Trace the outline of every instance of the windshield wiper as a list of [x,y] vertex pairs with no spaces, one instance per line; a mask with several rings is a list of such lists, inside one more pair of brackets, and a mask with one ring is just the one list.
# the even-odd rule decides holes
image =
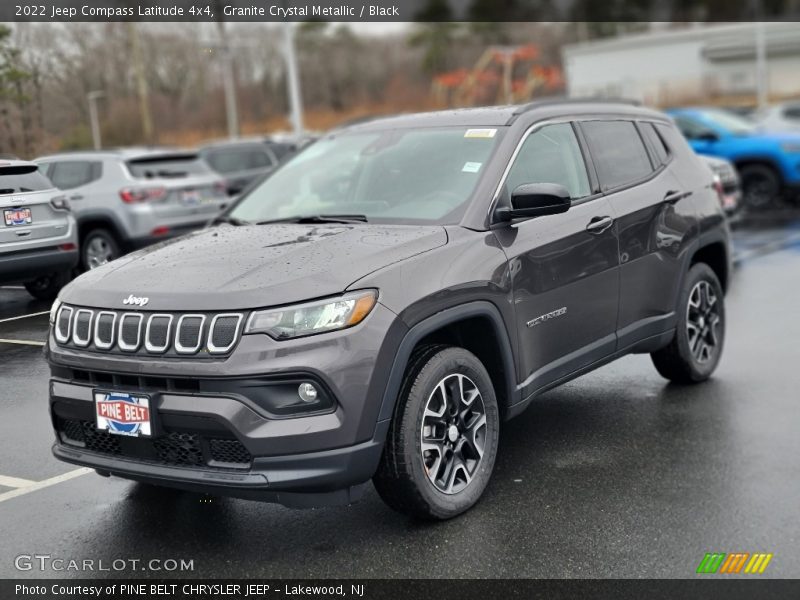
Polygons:
[[228,224],[236,226],[242,226],[252,224],[248,221],[244,220],[234,217],[227,215],[220,215],[212,220],[209,225],[223,224]]
[[257,225],[283,223],[304,224],[333,223],[340,223],[344,224],[355,223],[366,223],[368,220],[365,215],[355,214],[323,214],[319,215],[314,215],[300,216],[260,221],[256,223]]

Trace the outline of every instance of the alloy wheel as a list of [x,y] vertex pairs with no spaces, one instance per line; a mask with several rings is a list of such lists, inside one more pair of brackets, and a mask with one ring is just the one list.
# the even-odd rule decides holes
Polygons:
[[435,387],[426,403],[422,421],[421,451],[424,468],[429,479],[436,489],[446,494],[457,494],[469,485],[481,464],[484,452],[487,431],[485,407],[481,393],[473,381],[462,373],[446,375]]
[[114,259],[114,251],[108,241],[100,237],[92,237],[88,242],[85,250],[86,262],[89,269],[93,269],[103,265]]
[[690,352],[698,363],[705,363],[712,359],[719,346],[719,330],[721,319],[719,312],[718,299],[709,281],[702,280],[695,284],[689,296],[686,325]]

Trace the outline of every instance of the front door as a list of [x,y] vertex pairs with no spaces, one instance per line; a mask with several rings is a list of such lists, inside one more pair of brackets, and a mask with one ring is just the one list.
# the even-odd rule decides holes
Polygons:
[[543,126],[530,133],[523,143],[509,172],[502,191],[501,202],[507,202],[512,190],[525,183],[554,183],[562,185],[570,192],[573,205],[566,213],[529,219],[495,231],[509,259],[517,328],[519,335],[519,371],[525,378],[522,392],[525,396],[613,353],[616,345],[615,332],[619,291],[618,248],[614,213],[608,199],[593,194],[585,163],[572,124],[558,123]]

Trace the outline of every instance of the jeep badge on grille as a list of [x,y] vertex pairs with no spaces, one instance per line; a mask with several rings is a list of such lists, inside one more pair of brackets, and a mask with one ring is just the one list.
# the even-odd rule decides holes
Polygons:
[[149,297],[136,297],[131,294],[128,298],[123,299],[123,305],[135,305],[143,307],[149,302]]

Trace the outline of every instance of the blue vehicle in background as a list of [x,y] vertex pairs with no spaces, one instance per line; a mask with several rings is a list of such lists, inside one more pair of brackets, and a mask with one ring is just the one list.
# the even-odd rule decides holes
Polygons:
[[793,199],[800,190],[800,133],[761,131],[755,123],[725,110],[712,108],[681,108],[667,111],[674,119],[678,127],[698,154],[725,158],[737,167],[741,180],[743,203],[749,209],[761,209],[774,205],[783,197]]

